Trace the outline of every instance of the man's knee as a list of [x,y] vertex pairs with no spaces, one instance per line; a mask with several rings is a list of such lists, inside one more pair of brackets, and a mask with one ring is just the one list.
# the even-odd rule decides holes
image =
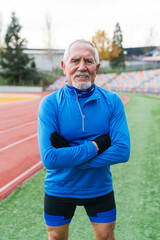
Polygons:
[[47,225],[48,236],[48,240],[59,240],[60,238],[59,233],[56,231],[55,230],[53,227],[48,227]]
[[115,220],[114,222],[108,223],[104,224],[106,223],[92,223],[94,230],[96,240],[115,240],[114,230],[115,226],[115,222],[116,224]]
[[115,240],[114,230],[112,229],[108,229],[110,230],[106,230],[106,232],[103,232],[100,239],[103,240]]
[[111,229],[107,229],[103,231],[98,233],[96,239],[99,240],[115,240],[114,230]]
[[54,231],[48,231],[48,240],[59,240],[60,239],[59,234],[58,234]]
[[48,240],[67,240],[68,238],[68,223],[66,227],[66,224],[65,226],[53,227],[47,226],[48,236]]

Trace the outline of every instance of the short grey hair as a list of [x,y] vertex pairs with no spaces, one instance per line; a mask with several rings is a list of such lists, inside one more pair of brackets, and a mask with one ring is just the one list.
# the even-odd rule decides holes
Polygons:
[[92,42],[84,39],[80,39],[78,40],[77,40],[71,43],[65,50],[63,57],[63,62],[66,63],[68,59],[69,55],[69,51],[72,45],[76,44],[77,43],[86,43],[90,44],[93,48],[95,53],[95,59],[97,66],[99,63],[99,56],[98,51],[95,46]]

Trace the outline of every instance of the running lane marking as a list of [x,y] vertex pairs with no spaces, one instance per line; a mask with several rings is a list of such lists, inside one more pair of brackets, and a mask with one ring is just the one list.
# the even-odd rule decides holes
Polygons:
[[[15,120],[19,120],[23,119],[24,121],[24,116],[19,116],[21,117],[13,118],[6,120],[0,121],[0,124],[11,122],[13,122]],[[33,116],[34,118],[35,116],[35,114],[29,114],[31,115],[27,115],[27,117]]]
[[2,134],[10,131],[15,129],[23,127],[27,125],[29,125],[37,122],[37,120],[36,120],[29,122],[15,127],[14,127],[1,131],[0,130],[0,134]]
[[1,188],[0,187],[0,192],[3,192],[5,190],[17,181],[22,178],[26,175],[28,175],[29,171],[30,172],[39,166],[42,165],[42,162],[39,162],[33,166],[20,175],[16,178]]
[[23,139],[18,141],[14,143],[4,147],[0,149],[0,153],[1,152],[9,148],[19,144],[32,138],[38,135],[36,134],[38,133],[36,133],[32,135]]

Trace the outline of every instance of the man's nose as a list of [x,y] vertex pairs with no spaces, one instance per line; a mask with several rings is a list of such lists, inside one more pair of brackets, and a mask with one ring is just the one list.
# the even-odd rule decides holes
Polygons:
[[78,69],[80,71],[86,71],[87,69],[84,61],[82,61],[84,60],[80,61]]

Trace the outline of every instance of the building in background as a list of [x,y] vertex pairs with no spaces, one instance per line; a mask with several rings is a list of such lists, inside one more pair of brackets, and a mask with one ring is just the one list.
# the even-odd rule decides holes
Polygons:
[[[147,47],[129,48],[125,48],[125,58],[126,70],[141,70],[149,68],[160,68],[160,54],[159,47],[154,46],[152,47]],[[50,49],[52,50],[44,49],[26,49],[25,52],[26,53],[31,57],[35,59],[36,66],[38,71],[47,71],[51,72],[58,68],[61,69],[61,60],[63,59],[64,49]],[[101,64],[101,68],[111,69],[110,68],[109,61],[102,61]]]
[[64,51],[63,49],[50,49],[52,50],[44,49],[25,49],[25,53],[26,53],[32,58],[34,58],[36,65],[37,70],[42,71],[53,71],[54,69],[61,68],[61,61],[63,57]]

